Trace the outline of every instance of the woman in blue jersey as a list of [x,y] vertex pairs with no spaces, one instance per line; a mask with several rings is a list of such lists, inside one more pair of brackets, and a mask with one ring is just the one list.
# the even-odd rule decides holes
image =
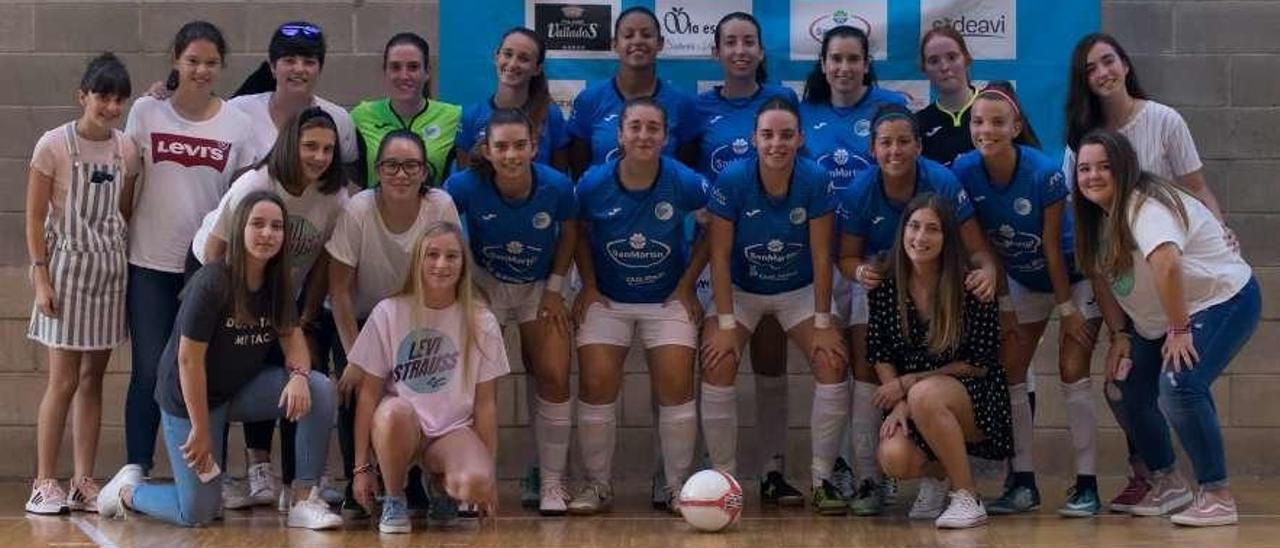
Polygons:
[[[698,113],[704,127],[699,148],[700,156],[698,170],[713,181],[731,162],[754,155],[753,137],[756,115],[760,106],[777,97],[794,104],[798,102],[795,93],[786,86],[768,83],[765,67],[765,52],[760,25],[753,15],[742,12],[733,12],[722,17],[715,28],[713,55],[721,63],[724,84],[700,94],[697,99]],[[761,464],[761,496],[763,502],[793,505],[803,504],[802,494],[786,481],[784,460],[787,422],[787,336],[771,314],[763,319],[751,337],[750,354],[751,369],[755,372],[758,444]],[[703,411],[705,419],[708,404],[728,410],[734,399],[703,392]],[[698,284],[699,296],[704,306],[709,306],[711,295],[710,270],[704,270]]]
[[568,506],[571,514],[593,514],[608,509],[612,502],[611,469],[616,439],[616,402],[623,378],[623,364],[635,334],[645,349],[654,393],[658,401],[658,427],[668,492],[678,492],[691,467],[697,433],[697,410],[693,398],[693,366],[701,307],[695,293],[696,278],[706,263],[706,245],[700,242],[690,247],[683,233],[683,219],[706,204],[706,180],[679,162],[661,154],[667,139],[666,113],[655,99],[631,99],[622,110],[617,136],[622,156],[590,169],[579,181],[576,189],[581,227],[575,259],[584,285],[575,302],[573,312],[578,325],[577,340],[579,367],[578,436],[587,483]]
[[545,515],[564,515],[569,497],[563,483],[570,433],[569,375],[571,355],[569,320],[562,293],[576,242],[576,207],[572,182],[565,175],[551,167],[532,162],[538,148],[531,120],[519,109],[499,109],[492,112],[484,130],[485,139],[471,169],[452,175],[444,184],[462,214],[466,214],[469,245],[478,267],[473,277],[500,325],[517,325],[520,332],[525,363],[529,363],[536,382],[536,405],[533,419],[540,466],[540,512]]
[[590,167],[615,159],[621,150],[617,138],[617,127],[622,108],[627,101],[642,97],[651,98],[662,106],[668,117],[668,138],[661,154],[675,157],[692,166],[697,158],[697,139],[701,130],[693,98],[675,88],[673,84],[658,78],[656,70],[657,56],[664,44],[659,21],[649,8],[634,6],[622,11],[614,23],[613,48],[619,59],[617,72],[613,78],[592,83],[575,97],[568,128],[571,137],[570,162],[575,174],[581,175]]
[[763,315],[773,314],[791,339],[809,356],[816,383],[811,413],[813,502],[819,512],[844,514],[847,508],[830,479],[849,405],[845,341],[831,319],[831,251],[834,215],[827,172],[811,160],[796,158],[804,139],[796,105],[777,97],[766,102],[758,111],[753,138],[758,151],[757,158],[732,163],[717,179],[708,200],[712,279],[715,317],[703,327],[702,378],[704,435],[714,468],[735,474],[737,425],[734,387],[741,350]]
[[548,86],[548,79],[544,71],[546,52],[544,41],[533,31],[523,27],[514,27],[504,33],[494,54],[497,82],[497,86],[492,96],[483,101],[464,106],[456,139],[458,166],[469,166],[474,149],[485,142],[484,131],[492,114],[498,109],[519,109],[527,115],[535,130],[532,137],[537,146],[534,161],[553,166],[566,173],[569,167],[568,156],[569,137],[563,114],[553,101]]
[[1066,210],[1069,190],[1057,163],[1038,150],[1038,142],[1010,84],[997,81],[978,93],[970,110],[970,131],[977,150],[957,157],[951,169],[964,188],[992,247],[999,253],[1007,278],[1008,296],[1000,298],[1002,314],[1012,313],[1017,323],[1016,336],[1005,339],[1002,349],[1002,360],[1009,377],[1015,451],[1012,466],[1013,476],[1003,497],[987,506],[992,515],[1030,511],[1040,504],[1032,466],[1033,421],[1026,383],[1029,367],[1050,316],[1056,311],[1061,323],[1058,355],[1060,378],[1075,455],[1076,481],[1059,513],[1071,517],[1089,517],[1100,511],[1095,466],[1097,418],[1089,371],[1090,359],[1101,320],[1090,284],[1076,269],[1074,262],[1072,219]]
[[853,510],[860,515],[872,515],[882,511],[884,497],[876,485],[878,472],[874,467],[875,449],[882,417],[873,402],[877,389],[875,372],[865,359],[867,308],[865,292],[878,286],[883,277],[876,268],[880,255],[891,248],[903,208],[913,197],[931,192],[941,195],[953,204],[971,265],[965,277],[966,289],[982,300],[994,300],[999,278],[999,267],[973,215],[973,207],[954,175],[940,164],[921,157],[921,135],[915,119],[904,106],[886,104],[878,110],[871,124],[873,151],[877,164],[862,172],[852,184],[841,192],[839,200],[840,225],[843,232],[839,264],[842,275],[860,285],[851,306],[853,362],[853,448],[856,466],[861,470],[865,459],[873,460],[870,476],[861,471]]

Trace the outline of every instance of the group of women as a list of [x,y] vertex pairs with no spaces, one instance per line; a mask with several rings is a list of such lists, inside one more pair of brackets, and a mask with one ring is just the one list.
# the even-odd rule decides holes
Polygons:
[[[1199,526],[1236,522],[1210,386],[1257,327],[1260,292],[1209,189],[1187,127],[1176,112],[1147,98],[1121,45],[1105,34],[1083,37],[1071,62],[1067,160],[1060,166],[1042,151],[1014,90],[1004,82],[974,88],[964,38],[947,26],[925,33],[919,63],[938,93],[934,105],[912,114],[900,95],[877,86],[866,34],[844,26],[828,30],[802,96],[767,80],[762,28],[749,13],[728,13],[715,28],[713,55],[724,69],[723,84],[693,98],[657,77],[662,27],[649,9],[633,6],[615,20],[616,75],[579,93],[568,121],[550,99],[540,37],[520,27],[503,34],[494,52],[498,84],[491,98],[461,109],[429,97],[429,44],[408,32],[391,37],[382,56],[387,96],[345,111],[313,93],[325,63],[324,33],[310,22],[287,22],[273,33],[267,62],[226,102],[212,93],[228,47],[217,27],[190,22],[174,38],[171,79],[134,103],[123,131],[114,130],[132,93],[125,66],[110,53],[91,61],[78,89],[84,115],[45,134],[36,145],[29,182],[27,232],[36,296],[29,335],[50,348],[50,381],[38,415],[39,465],[27,511],[45,515],[80,509],[114,517],[133,512],[185,526],[209,523],[226,509],[277,504],[292,527],[330,529],[379,507],[379,531],[408,533],[415,510],[446,524],[464,511],[496,512],[497,378],[510,371],[501,329],[515,327],[531,377],[528,398],[535,442],[521,500],[547,516],[608,511],[623,365],[636,338],[644,350],[656,412],[655,502],[679,512],[678,489],[695,468],[700,431],[711,467],[737,474],[737,379],[746,346],[756,378],[761,502],[802,505],[805,495],[785,480],[787,340],[801,349],[813,372],[811,504],[821,514],[879,515],[898,480],[922,479],[909,515],[952,529],[983,524],[989,513],[1028,512],[1040,506],[1033,465],[1028,367],[1051,316],[1059,317],[1059,368],[1078,475],[1058,513],[1079,517],[1100,513],[1090,358],[1104,322],[1109,334],[1105,393],[1128,440],[1133,477],[1109,509]],[[104,365],[126,335],[132,339],[132,374],[126,408],[128,463],[101,489],[93,479]],[[969,455],[1011,461],[1005,494],[984,506],[970,473]],[[229,421],[244,422],[250,466],[246,485],[223,480]],[[66,492],[53,476],[67,411],[74,400],[75,473]],[[335,421],[348,482],[346,496],[330,488],[325,457]],[[567,463],[574,416],[569,374],[577,351],[576,437],[584,476],[571,493]],[[156,431],[161,430],[175,483],[150,483]],[[1195,468],[1195,486],[1177,473],[1166,420],[1171,421]],[[276,422],[281,427],[284,490],[277,486],[269,456]]]

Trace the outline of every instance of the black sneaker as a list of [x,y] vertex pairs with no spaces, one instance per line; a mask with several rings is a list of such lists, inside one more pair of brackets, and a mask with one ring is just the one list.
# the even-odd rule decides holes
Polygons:
[[840,497],[835,486],[828,480],[823,480],[821,486],[814,488],[813,495],[813,502],[816,512],[821,515],[845,515],[848,510],[848,506],[844,499]]
[[411,517],[416,518],[426,516],[430,507],[430,498],[428,495],[427,489],[424,485],[424,481],[429,481],[428,476],[419,466],[414,466],[409,469],[405,491],[407,504]]
[[349,482],[345,490],[343,499],[340,504],[340,513],[345,520],[363,520],[367,519],[371,516],[359,502],[355,500],[352,489],[352,482]]
[[779,471],[769,471],[761,482],[760,489],[762,505],[799,506],[804,506],[804,499],[803,494],[787,482],[784,476]]
[[856,492],[854,475],[853,471],[847,462],[843,457],[837,457],[833,467],[830,481],[836,489],[839,497],[847,501],[851,501],[855,496]]

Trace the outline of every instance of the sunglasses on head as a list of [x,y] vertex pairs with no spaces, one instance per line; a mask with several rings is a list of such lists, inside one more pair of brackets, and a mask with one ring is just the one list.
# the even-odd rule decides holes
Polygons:
[[286,24],[279,27],[277,32],[282,35],[288,37],[295,37],[301,35],[310,38],[318,38],[323,34],[319,27],[309,24]]

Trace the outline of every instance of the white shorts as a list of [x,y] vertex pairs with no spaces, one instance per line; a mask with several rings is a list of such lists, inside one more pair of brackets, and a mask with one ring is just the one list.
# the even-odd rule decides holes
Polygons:
[[844,278],[837,269],[833,277],[833,286],[832,293],[833,303],[832,312],[842,326],[849,327],[855,325],[867,325],[869,315],[868,306],[867,291],[861,283]]
[[[735,286],[733,292],[734,314],[738,323],[753,331],[763,316],[774,315],[783,329],[787,332],[804,321],[814,316],[814,303],[813,286],[809,285],[799,289],[771,295],[753,294]],[[716,321],[714,303],[708,309],[707,321]]]
[[[1035,323],[1048,320],[1052,314],[1056,304],[1053,292],[1040,292],[1034,291],[1022,285],[1011,278],[1007,278],[1010,297],[1013,301],[1014,311],[1019,323],[1024,324]],[[1071,285],[1072,301],[1085,319],[1099,318],[1101,314],[1095,301],[1091,284],[1088,280],[1082,280]]]
[[630,348],[634,334],[638,332],[643,348],[648,349],[668,345],[678,345],[697,349],[697,328],[689,319],[687,309],[677,301],[662,303],[619,303],[606,300],[608,306],[593,302],[585,312],[583,321],[577,332],[577,347],[595,344],[605,344]]
[[474,268],[473,282],[487,297],[489,308],[501,326],[516,325],[537,320],[541,301],[545,286],[545,280],[523,284],[515,284],[499,281],[486,271],[480,268]]

